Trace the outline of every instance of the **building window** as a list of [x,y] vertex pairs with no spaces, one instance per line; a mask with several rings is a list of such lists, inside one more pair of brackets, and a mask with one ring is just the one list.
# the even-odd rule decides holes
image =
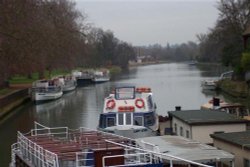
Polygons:
[[244,167],[250,167],[250,160],[249,159],[245,159],[244,157]]
[[180,136],[183,136],[183,127],[180,127]]
[[189,132],[190,131],[186,130],[186,138],[190,138]]
[[177,124],[175,122],[174,126],[174,130],[177,135]]

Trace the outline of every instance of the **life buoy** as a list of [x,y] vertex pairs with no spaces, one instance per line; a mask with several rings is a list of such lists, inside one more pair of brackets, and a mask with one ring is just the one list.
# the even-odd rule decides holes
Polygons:
[[145,104],[143,99],[140,98],[135,100],[135,104],[137,108],[143,108]]
[[110,109],[110,110],[114,108],[116,104],[114,99],[110,99],[112,100],[108,100],[106,104],[106,109]]

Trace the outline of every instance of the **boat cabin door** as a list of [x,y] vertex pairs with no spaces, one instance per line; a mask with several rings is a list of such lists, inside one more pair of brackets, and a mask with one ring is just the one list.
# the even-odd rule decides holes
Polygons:
[[133,117],[131,112],[128,112],[124,113],[118,113],[117,116],[118,117],[117,120],[117,122],[118,120],[117,125],[132,125],[132,122],[133,118],[131,117]]

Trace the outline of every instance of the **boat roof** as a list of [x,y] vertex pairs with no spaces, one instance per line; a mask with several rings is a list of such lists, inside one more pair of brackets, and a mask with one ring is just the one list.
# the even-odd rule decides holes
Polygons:
[[161,153],[164,153],[178,157],[189,160],[203,163],[204,162],[211,162],[217,159],[222,160],[226,160],[230,161],[234,159],[234,155],[231,154],[227,152],[205,144],[200,143],[200,142],[189,139],[179,136],[174,136],[167,135],[163,136],[158,136],[141,138],[137,139],[137,143],[138,142],[140,146],[143,146],[143,143],[147,142],[148,143],[154,144],[158,146]]

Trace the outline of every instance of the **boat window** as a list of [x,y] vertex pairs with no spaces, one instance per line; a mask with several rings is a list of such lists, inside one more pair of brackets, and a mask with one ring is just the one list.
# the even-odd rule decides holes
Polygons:
[[113,117],[107,117],[107,127],[115,126],[115,118]]
[[145,114],[144,118],[145,120],[145,126],[150,126],[154,125],[155,121],[154,120],[154,113],[153,112]]
[[153,102],[152,97],[153,96],[149,95],[147,101],[148,101],[148,105],[151,110],[153,107]]
[[100,116],[99,123],[99,127],[101,128],[105,128],[106,127],[105,124],[105,116],[101,114]]
[[119,100],[122,99],[134,99],[135,97],[135,88],[133,87],[126,87],[122,88],[116,88],[115,94],[115,98]]
[[123,117],[123,113],[119,113],[118,116],[118,125],[123,125],[124,123]]
[[134,125],[141,126],[143,126],[143,117],[141,116],[134,116]]
[[131,125],[132,121],[131,123],[131,113],[126,113],[126,125]]

